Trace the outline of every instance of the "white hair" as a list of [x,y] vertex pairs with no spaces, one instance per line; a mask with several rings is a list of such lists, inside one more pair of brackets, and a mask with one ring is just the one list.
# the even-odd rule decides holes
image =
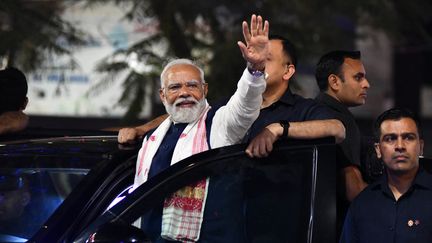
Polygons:
[[184,58],[180,58],[178,59],[174,59],[168,62],[165,66],[160,76],[160,84],[162,89],[164,87],[164,83],[167,71],[172,67],[176,65],[189,65],[193,66],[199,70],[202,83],[205,83],[204,74],[204,72],[202,68],[195,62],[189,59]]

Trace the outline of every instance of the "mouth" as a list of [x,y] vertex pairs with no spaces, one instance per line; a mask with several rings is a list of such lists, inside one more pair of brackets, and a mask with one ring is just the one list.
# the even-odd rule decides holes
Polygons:
[[367,98],[367,93],[362,93],[361,92],[360,97],[365,98]]
[[396,155],[392,157],[394,161],[395,160],[397,162],[405,162],[409,157],[405,155]]
[[191,101],[184,101],[180,102],[175,105],[176,107],[185,108],[189,108],[197,104],[195,103],[197,102]]

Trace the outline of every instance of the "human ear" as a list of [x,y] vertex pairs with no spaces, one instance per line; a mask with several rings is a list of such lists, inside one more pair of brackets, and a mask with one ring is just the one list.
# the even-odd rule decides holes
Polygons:
[[204,97],[206,97],[208,92],[208,83],[203,83],[204,95]]
[[330,74],[328,78],[328,84],[329,88],[331,88],[333,90],[338,91],[340,88],[340,82],[339,82],[340,80],[338,76],[334,74]]
[[159,94],[161,102],[164,103],[165,99],[165,95],[163,91],[163,88],[160,88],[159,90]]
[[375,143],[374,145],[376,154],[377,156],[377,158],[381,158],[381,151],[380,150],[379,143]]
[[295,71],[295,66],[293,64],[289,64],[289,66],[288,64],[285,72],[283,76],[284,81],[285,80],[289,80],[294,74],[296,70]]
[[420,139],[420,151],[419,156],[423,156],[424,141],[423,139]]

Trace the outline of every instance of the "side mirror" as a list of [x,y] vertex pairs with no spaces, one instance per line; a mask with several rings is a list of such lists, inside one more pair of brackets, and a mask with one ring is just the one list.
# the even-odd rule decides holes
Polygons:
[[114,222],[113,222],[102,225],[95,233],[92,233],[86,242],[93,243],[136,243],[151,243],[150,239],[147,236],[142,230],[132,225]]

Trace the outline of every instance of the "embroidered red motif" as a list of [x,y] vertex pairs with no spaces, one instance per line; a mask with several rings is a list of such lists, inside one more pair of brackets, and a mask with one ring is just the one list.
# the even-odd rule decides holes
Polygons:
[[156,137],[153,135],[151,136],[150,137],[149,139],[152,141],[155,141]]
[[169,197],[165,199],[164,207],[170,207],[172,206],[176,208],[180,208],[184,210],[190,211],[197,210],[201,210],[203,205],[205,191],[206,179],[199,181],[194,185],[189,185],[181,189],[173,194]]

